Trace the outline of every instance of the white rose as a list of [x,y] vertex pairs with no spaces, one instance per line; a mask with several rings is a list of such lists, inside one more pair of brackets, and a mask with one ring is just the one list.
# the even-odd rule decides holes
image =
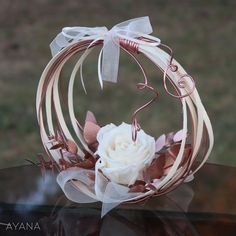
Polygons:
[[142,171],[146,166],[150,165],[152,161],[155,156],[155,139],[147,134],[141,129],[138,133],[136,142],[132,141],[131,125],[123,123],[119,126],[115,126],[114,124],[110,124],[105,126],[100,129],[97,135],[97,139],[99,144],[96,154],[100,156],[100,158],[96,165],[102,171],[104,175],[112,181],[120,184],[129,185],[134,183],[138,179],[142,179]]

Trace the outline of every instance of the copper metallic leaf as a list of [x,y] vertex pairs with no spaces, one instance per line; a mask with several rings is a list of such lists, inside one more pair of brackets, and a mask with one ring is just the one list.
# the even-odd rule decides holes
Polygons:
[[94,162],[89,159],[84,159],[86,160],[77,163],[76,166],[81,167],[79,168],[90,169],[94,168],[95,164],[94,166]]
[[59,160],[59,164],[60,164],[62,169],[66,169],[71,167],[72,166],[71,163],[70,163],[63,158],[60,158]]
[[163,175],[163,171],[165,163],[165,159],[164,155],[160,155],[160,156],[153,160],[150,166],[146,169],[146,173],[152,181],[152,179],[158,179],[162,177]]
[[146,184],[146,182],[142,180],[137,180],[132,184],[127,187],[131,188],[135,186],[141,185],[145,186]]
[[90,161],[95,163],[96,161],[93,155],[86,151],[85,150],[85,154],[84,159],[89,160],[90,160]]
[[99,142],[98,144],[97,140],[95,143],[91,144],[88,145],[89,149],[93,152],[95,153],[97,150]]
[[[164,175],[167,175],[171,167],[174,163],[179,152],[181,144],[176,144],[172,146],[171,146],[167,151],[165,155],[165,160]],[[189,157],[192,151],[192,147],[191,144],[186,144],[182,160],[181,165],[185,164]]]
[[[168,154],[170,154],[175,160],[179,152],[181,145],[182,144],[176,144],[172,146],[167,150]],[[191,152],[191,144],[186,144],[185,147],[183,158],[183,160],[187,160],[185,159],[188,158]]]
[[64,146],[64,144],[63,143],[59,143],[54,145],[49,149],[52,150],[53,150],[61,148],[65,147]]
[[130,187],[129,192],[145,192],[146,188],[144,185],[137,185]]
[[132,185],[131,186],[131,187],[137,185],[146,185],[146,182],[142,180],[136,180],[134,184]]

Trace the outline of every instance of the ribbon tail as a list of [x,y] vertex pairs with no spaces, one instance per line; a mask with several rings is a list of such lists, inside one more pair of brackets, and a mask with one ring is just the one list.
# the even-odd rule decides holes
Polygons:
[[150,20],[148,16],[143,16],[145,17],[141,17],[128,20],[118,24],[115,27],[121,31],[123,30],[125,32],[126,36],[135,37],[136,37],[141,34],[151,34],[153,31],[150,21]]
[[117,39],[110,37],[104,39],[103,53],[102,56],[102,79],[105,81],[107,81],[115,83],[117,82],[118,71],[119,65],[119,61],[120,49],[118,44],[115,40]]
[[74,202],[81,203],[89,203],[96,202],[98,201],[94,191],[94,181],[89,178],[89,175],[94,175],[94,171],[90,170],[87,170],[75,167],[72,167],[60,172],[57,177],[57,182],[65,194],[67,198]]

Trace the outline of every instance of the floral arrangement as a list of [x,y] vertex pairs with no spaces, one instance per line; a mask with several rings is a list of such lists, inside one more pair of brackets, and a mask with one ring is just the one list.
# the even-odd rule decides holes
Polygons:
[[[109,30],[105,27],[65,27],[50,44],[53,57],[46,67],[39,82],[36,101],[37,116],[42,141],[49,158],[49,162],[41,158],[42,167],[49,166],[58,170],[57,181],[69,200],[80,203],[102,201],[102,216],[121,203],[135,203],[151,197],[164,194],[174,189],[182,182],[192,180],[194,175],[201,167],[209,156],[213,146],[213,133],[210,121],[199,96],[193,79],[173,57],[173,53],[170,47],[161,43],[160,39],[150,35],[152,28],[148,17],[141,17],[120,23]],[[145,89],[154,95],[153,99],[140,107],[133,113],[130,124],[123,123],[119,125],[111,124],[100,126],[92,112],[88,112],[83,126],[76,117],[73,102],[73,90],[76,73],[80,70],[81,84],[86,92],[82,71],[83,62],[93,49],[102,46],[98,59],[98,80],[102,89],[104,81],[117,82],[120,49],[129,54],[134,61],[138,64],[145,80],[137,84],[137,89],[141,90]],[[138,54],[142,54],[156,65],[163,73],[163,85],[167,94],[180,101],[182,105],[183,119],[182,127],[179,131],[161,135],[157,138],[149,135],[142,129],[137,119],[137,114],[153,103],[159,95],[158,91],[150,85],[144,69],[138,59]],[[67,102],[69,115],[74,136],[66,123],[61,105],[59,83],[61,70],[66,62],[77,53],[83,53],[76,63],[69,79]]]

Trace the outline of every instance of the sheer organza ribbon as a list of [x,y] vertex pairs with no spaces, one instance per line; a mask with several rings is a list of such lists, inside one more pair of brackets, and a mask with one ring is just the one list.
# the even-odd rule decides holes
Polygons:
[[[105,27],[66,27],[62,29],[62,32],[57,35],[50,45],[52,56],[54,56],[62,49],[68,46],[81,41],[82,40],[93,40],[92,44],[96,41],[103,40],[103,46],[100,53],[98,65],[101,65],[102,71],[100,74],[100,68],[98,68],[99,72],[98,73],[104,81],[117,82],[118,70],[119,64],[120,48],[119,41],[121,38],[137,44],[141,45],[145,44],[151,46],[158,46],[160,43],[160,39],[149,35],[153,32],[152,27],[150,23],[149,17],[145,16],[125,21],[116,25],[109,30]],[[141,40],[138,38],[143,38],[143,37],[150,41]]]

